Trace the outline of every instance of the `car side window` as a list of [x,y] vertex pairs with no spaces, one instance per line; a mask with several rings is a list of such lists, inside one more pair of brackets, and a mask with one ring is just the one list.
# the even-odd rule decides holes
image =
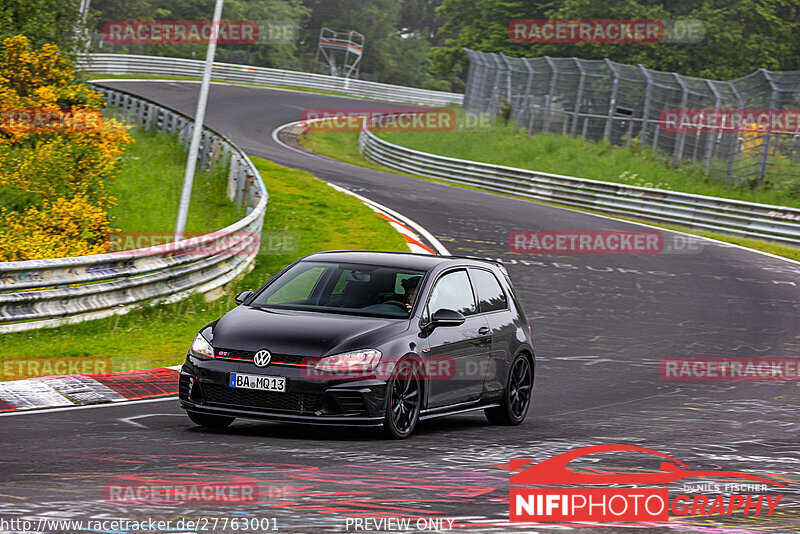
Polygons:
[[481,313],[507,309],[507,299],[500,284],[496,278],[491,272],[481,269],[470,269],[469,271],[478,300],[478,306]]
[[477,311],[472,288],[470,281],[465,270],[460,270],[448,273],[438,279],[432,291],[428,304],[428,313],[431,315],[441,309],[449,309],[457,311],[466,316],[475,314]]

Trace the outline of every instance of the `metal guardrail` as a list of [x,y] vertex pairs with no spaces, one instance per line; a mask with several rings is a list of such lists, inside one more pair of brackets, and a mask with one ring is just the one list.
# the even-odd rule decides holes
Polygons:
[[436,155],[406,148],[380,139],[367,129],[365,124],[360,133],[359,144],[361,153],[370,160],[396,170],[479,187],[489,190],[621,216],[636,218],[658,223],[679,225],[702,231],[717,232],[746,238],[771,241],[784,245],[800,247],[800,209],[705,196],[560,175]]
[[[229,164],[227,196],[238,205],[247,204],[248,214],[237,222],[216,232],[164,246],[86,256],[0,263],[0,333],[26,330],[103,317],[124,312],[145,301],[160,298],[175,301],[185,298],[192,292],[208,292],[231,281],[251,266],[259,249],[261,232],[269,195],[256,168],[245,154],[226,137],[208,128],[204,128],[198,169],[210,169],[226,160]],[[190,117],[146,99],[119,90],[95,86],[106,98],[108,104],[135,118],[147,128],[177,134],[186,146],[191,136],[193,121]]]
[[[212,79],[234,82],[285,87],[295,87],[342,93],[348,95],[363,98],[437,106],[462,103],[464,94],[443,92],[304,72],[222,63],[213,63]],[[85,54],[78,58],[77,67],[83,71],[113,74],[144,74],[201,77],[204,61],[169,57],[111,54]]]

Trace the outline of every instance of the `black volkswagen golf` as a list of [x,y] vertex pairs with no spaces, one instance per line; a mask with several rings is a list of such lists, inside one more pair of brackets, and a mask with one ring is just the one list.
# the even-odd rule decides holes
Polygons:
[[338,251],[313,254],[288,266],[256,292],[245,291],[236,298],[238,306],[200,331],[191,346],[180,374],[179,400],[194,424],[223,429],[237,417],[326,425],[382,426],[388,437],[403,439],[411,434],[419,420],[480,409],[494,425],[518,425],[524,420],[530,406],[534,377],[534,358],[530,328],[502,264],[466,258],[399,253]]

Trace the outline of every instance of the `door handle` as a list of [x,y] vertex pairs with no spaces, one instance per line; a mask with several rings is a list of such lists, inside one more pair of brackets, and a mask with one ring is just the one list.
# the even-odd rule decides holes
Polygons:
[[484,327],[479,328],[478,333],[480,335],[484,335],[488,334],[490,330],[488,327],[484,326]]

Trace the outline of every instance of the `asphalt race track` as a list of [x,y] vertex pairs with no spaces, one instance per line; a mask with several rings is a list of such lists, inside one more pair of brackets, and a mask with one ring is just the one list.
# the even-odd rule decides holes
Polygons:
[[[662,380],[658,363],[665,357],[800,357],[800,264],[709,242],[684,253],[528,256],[509,253],[508,234],[515,230],[631,230],[641,226],[559,208],[356,167],[287,149],[271,139],[274,128],[300,119],[303,108],[388,106],[332,96],[240,86],[212,85],[206,123],[227,135],[249,154],[305,170],[400,212],[431,231],[453,254],[503,259],[533,325],[537,362],[533,407],[524,425],[512,428],[491,427],[480,412],[421,423],[413,437],[403,442],[378,441],[369,431],[307,428],[280,424],[238,421],[225,433],[194,428],[172,400],[1,417],[0,516],[60,519],[217,517],[274,518],[280,532],[346,530],[348,518],[406,517],[455,519],[453,530],[508,531],[508,463],[511,458],[544,459],[580,446],[615,443],[640,445],[666,453],[697,469],[779,474],[788,486],[775,516],[674,519],[668,524],[629,524],[624,530],[694,532],[800,532],[800,390],[796,382],[676,382]],[[258,505],[215,506],[119,506],[105,502],[102,488],[112,480],[182,480],[237,476],[256,478],[262,491]],[[199,85],[179,82],[107,82],[109,86],[132,91],[192,115]],[[587,526],[551,524],[525,530],[595,530]],[[623,470],[658,468],[630,460],[614,465]],[[669,487],[674,493],[689,482],[679,481]]]

